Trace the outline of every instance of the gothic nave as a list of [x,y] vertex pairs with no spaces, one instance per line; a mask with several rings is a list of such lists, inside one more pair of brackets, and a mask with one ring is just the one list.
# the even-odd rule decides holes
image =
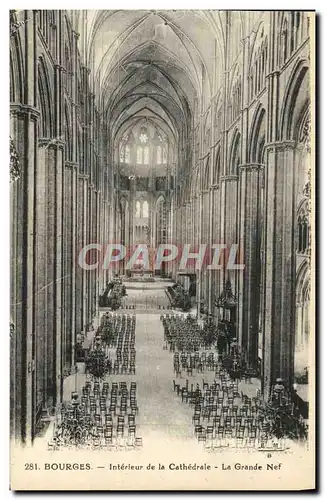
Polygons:
[[[313,161],[313,101],[310,89],[313,65],[314,13],[301,11],[89,10],[19,10],[10,12],[10,60],[11,288],[10,293],[11,437],[18,442],[30,443],[49,428],[44,424],[73,392],[87,397],[87,358],[106,334],[110,340],[105,348],[111,365],[105,379],[110,385],[127,380],[128,404],[134,411],[144,446],[156,432],[193,442],[193,410],[182,399],[193,396],[196,384],[214,384],[214,372],[230,385],[224,358],[237,358],[242,370],[235,387],[245,407],[245,398],[267,400],[279,386],[296,401],[305,422],[308,414],[310,357],[314,343],[311,274],[313,228],[310,220]],[[180,259],[165,260],[159,268],[152,265],[152,255],[163,244],[195,252],[200,245],[222,245],[227,255],[237,248],[236,265],[209,269],[191,258],[183,270]],[[122,245],[128,254],[140,244],[148,247],[150,266],[146,270],[140,256],[131,268],[125,259],[106,266],[105,251],[108,245]],[[177,350],[187,368],[186,373],[178,372]],[[188,349],[188,362],[183,360],[181,347]],[[198,353],[191,370],[192,348]],[[137,399],[129,385],[136,383]],[[220,347],[219,339],[225,338],[225,348]],[[87,258],[79,258],[85,247]],[[207,331],[214,335],[207,341]]]

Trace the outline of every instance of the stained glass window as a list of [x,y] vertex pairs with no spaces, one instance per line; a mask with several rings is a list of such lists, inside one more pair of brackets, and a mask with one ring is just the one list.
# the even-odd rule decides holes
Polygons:
[[144,149],[143,154],[143,163],[146,165],[150,164],[149,163],[149,148],[147,145]]
[[157,164],[161,164],[162,162],[162,153],[161,146],[158,146],[157,149]]
[[123,144],[120,148],[120,162],[124,162],[124,152],[125,150]]
[[148,202],[146,201],[144,201],[142,207],[142,215],[145,219],[146,218],[149,216],[149,211]]
[[306,213],[305,212],[304,208],[303,207],[300,211],[298,219],[298,252],[304,254],[308,248],[309,246],[309,231],[308,218]]
[[164,146],[163,151],[163,164],[166,164],[167,162],[167,150]]
[[124,159],[125,163],[129,164],[130,162],[130,148],[127,144],[125,147],[125,157]]
[[143,162],[143,158],[142,160],[143,154],[143,148],[140,146],[138,146],[137,151],[137,164],[142,164]]

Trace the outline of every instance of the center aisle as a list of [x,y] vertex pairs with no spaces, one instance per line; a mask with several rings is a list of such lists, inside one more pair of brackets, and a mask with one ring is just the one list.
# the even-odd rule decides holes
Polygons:
[[192,413],[188,405],[183,404],[180,399],[173,391],[173,366],[172,355],[169,351],[163,350],[163,328],[159,314],[137,314],[136,323],[136,328],[137,372],[136,370],[138,404],[140,412],[139,416],[140,432],[146,448],[148,443],[159,441],[166,443],[172,439],[175,446],[175,439],[194,441],[192,421]]

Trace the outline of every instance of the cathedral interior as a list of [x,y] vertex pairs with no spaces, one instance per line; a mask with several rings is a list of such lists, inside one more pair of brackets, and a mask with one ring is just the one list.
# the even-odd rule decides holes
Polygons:
[[[11,438],[27,443],[35,441],[60,405],[71,398],[87,398],[87,386],[96,394],[100,378],[102,398],[112,386],[111,407],[117,385],[128,385],[129,435],[133,433],[133,416],[139,413],[141,437],[158,428],[177,438],[182,433],[194,440],[190,400],[204,378],[202,391],[219,390],[211,374],[218,373],[223,386],[228,376],[219,366],[240,363],[234,398],[267,400],[274,389],[294,397],[299,416],[308,421],[308,383],[310,332],[310,271],[311,111],[310,42],[313,14],[300,11],[269,11],[22,10],[10,12],[11,288],[10,292]],[[122,261],[115,266],[95,266],[91,271],[77,264],[80,250],[93,243],[103,248],[110,242],[130,248],[142,243],[155,250],[160,244],[172,244],[178,247],[221,244],[239,247],[245,268],[198,269],[192,260],[184,271],[177,260],[164,262],[159,269],[144,270],[140,258],[132,270]],[[113,433],[105,435],[111,443],[117,417],[117,437],[124,416],[113,416]],[[104,378],[99,359],[104,351],[108,365]],[[195,425],[195,435],[207,444],[207,435]],[[98,333],[110,339],[102,350]]]

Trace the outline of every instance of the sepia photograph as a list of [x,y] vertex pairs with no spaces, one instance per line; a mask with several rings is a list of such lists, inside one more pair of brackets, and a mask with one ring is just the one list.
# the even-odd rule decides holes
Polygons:
[[148,491],[153,490],[315,490],[315,90],[315,14],[314,10],[82,10],[12,10],[8,11],[10,64],[10,461],[10,490]]

